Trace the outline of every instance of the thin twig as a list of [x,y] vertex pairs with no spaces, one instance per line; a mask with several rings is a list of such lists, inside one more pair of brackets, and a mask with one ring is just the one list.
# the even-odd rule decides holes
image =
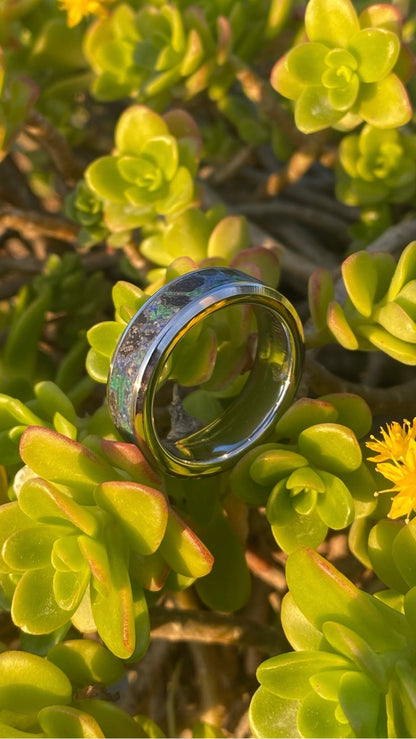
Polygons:
[[268,626],[264,626],[235,615],[226,615],[214,612],[165,608],[158,606],[153,606],[150,610],[152,637],[176,641],[194,641],[213,644],[223,644],[241,646],[254,646],[268,654],[275,654],[282,650],[283,643],[282,638],[276,630]]
[[0,194],[2,199],[14,206],[21,208],[36,209],[39,205],[39,200],[30,188],[23,174],[11,156],[9,155],[0,162]]
[[280,198],[275,200],[266,202],[244,203],[233,204],[233,211],[249,216],[257,218],[267,216],[272,216],[278,218],[285,218],[306,224],[311,227],[323,230],[335,238],[344,246],[348,246],[351,240],[345,222],[335,216],[314,208],[303,205],[302,206],[284,199]]
[[58,171],[68,184],[73,184],[83,176],[84,168],[77,160],[72,149],[65,138],[53,125],[53,124],[40,113],[36,109],[32,109],[26,120],[25,127],[27,133],[37,140],[41,145],[50,155]]
[[358,220],[360,213],[360,209],[352,206],[348,206],[343,203],[316,190],[308,184],[305,180],[303,184],[297,183],[289,186],[285,191],[285,197],[303,204],[308,205],[319,210],[330,213],[335,216],[349,223],[353,223]]
[[[306,258],[299,259],[299,255],[288,249],[277,239],[247,218],[249,228],[251,246],[260,246],[271,249],[276,249],[281,259],[281,263],[282,273],[289,284],[293,285],[297,290],[305,288],[308,282],[310,276],[316,268],[316,264],[310,260]],[[203,183],[201,187],[203,194],[204,207],[208,208],[217,203],[224,203],[224,201],[214,189]],[[231,212],[238,213],[234,207]]]
[[210,184],[218,185],[226,181],[237,174],[241,168],[245,165],[252,155],[253,149],[252,145],[247,145],[240,148],[228,161],[221,165],[217,166],[209,177]]
[[252,550],[247,550],[245,554],[247,564],[251,572],[257,577],[279,592],[284,592],[287,588],[285,576],[281,570],[277,569],[275,565],[262,557]]
[[384,251],[392,253],[400,251],[410,242],[416,238],[416,219],[409,220],[404,220],[390,227],[379,237],[375,240],[367,247],[367,251],[371,252]]
[[414,379],[395,386],[379,388],[349,381],[334,374],[313,358],[307,355],[305,365],[305,375],[310,389],[317,395],[323,395],[328,393],[339,392],[353,393],[361,396],[368,404],[374,415],[397,415],[403,413],[411,416],[416,414],[416,380]]
[[0,206],[0,227],[9,228],[14,229],[25,234],[29,237],[41,235],[72,243],[76,242],[79,231],[79,226],[56,216],[45,213],[40,213],[30,210],[27,211],[7,206]]

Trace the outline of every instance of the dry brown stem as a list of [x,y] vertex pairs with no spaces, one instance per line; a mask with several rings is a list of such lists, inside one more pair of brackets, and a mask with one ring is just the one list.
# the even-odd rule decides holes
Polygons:
[[273,628],[249,621],[241,616],[204,611],[175,609],[154,606],[150,610],[152,637],[176,641],[195,641],[204,643],[233,645],[249,647],[254,646],[268,654],[275,654],[282,650],[283,643],[281,635]]

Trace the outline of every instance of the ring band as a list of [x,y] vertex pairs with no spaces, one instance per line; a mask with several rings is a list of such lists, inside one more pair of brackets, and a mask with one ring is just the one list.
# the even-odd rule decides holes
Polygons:
[[[205,268],[181,275],[161,288],[147,300],[128,324],[119,341],[113,356],[108,379],[107,399],[111,416],[120,434],[129,441],[136,443],[151,464],[175,475],[183,476],[215,474],[229,467],[249,449],[265,439],[276,420],[288,407],[296,391],[303,365],[303,343],[301,322],[290,302],[276,291],[244,273],[228,268]],[[175,441],[161,438],[156,429],[154,403],[161,375],[173,350],[188,331],[203,319],[228,306],[245,304],[252,306],[257,325],[257,347],[250,372],[241,392],[215,420]]]

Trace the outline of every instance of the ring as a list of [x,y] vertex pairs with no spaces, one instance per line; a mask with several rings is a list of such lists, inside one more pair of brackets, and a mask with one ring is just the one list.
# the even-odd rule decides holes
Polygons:
[[[276,420],[288,407],[296,391],[301,374],[304,354],[302,326],[295,310],[286,298],[260,281],[234,269],[214,267],[188,272],[165,285],[149,298],[130,321],[120,338],[112,358],[107,387],[107,397],[110,414],[121,436],[137,445],[152,466],[178,476],[198,476],[215,474],[231,466],[248,450],[266,438]],[[214,419],[185,432],[181,438],[164,437],[157,427],[155,398],[166,375],[166,368],[181,340],[194,327],[204,320],[214,321],[227,316],[226,310],[235,305],[250,307],[250,345],[251,357],[242,388],[237,396],[225,399],[223,408]]]

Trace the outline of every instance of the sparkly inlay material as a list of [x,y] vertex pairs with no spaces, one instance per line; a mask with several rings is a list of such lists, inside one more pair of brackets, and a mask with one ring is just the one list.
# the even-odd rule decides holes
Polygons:
[[[242,274],[231,270],[213,269],[208,268],[195,272],[190,272],[166,285],[149,298],[129,323],[120,339],[113,358],[108,385],[108,401],[111,414],[120,432],[132,441],[136,440],[133,431],[134,421],[132,403],[135,392],[135,386],[139,370],[148,351],[153,348],[172,319],[181,309],[203,296],[209,295],[213,289],[230,282],[241,282]],[[143,394],[147,388],[142,386],[140,389]]]

